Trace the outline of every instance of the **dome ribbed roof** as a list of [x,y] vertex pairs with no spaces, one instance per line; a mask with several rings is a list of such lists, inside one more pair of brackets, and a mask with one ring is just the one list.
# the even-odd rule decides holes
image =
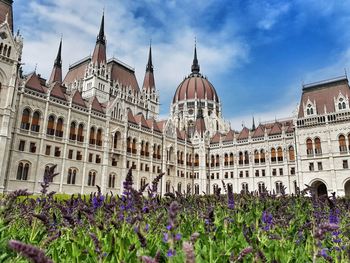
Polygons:
[[217,94],[215,89],[213,85],[205,78],[200,74],[194,74],[192,73],[186,78],[181,82],[176,91],[173,99],[173,103],[185,100],[198,99],[203,100],[205,99],[214,101],[218,103],[219,102]]

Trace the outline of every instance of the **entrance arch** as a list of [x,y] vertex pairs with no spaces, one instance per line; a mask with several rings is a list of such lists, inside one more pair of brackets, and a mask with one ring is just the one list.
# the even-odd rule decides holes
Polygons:
[[315,188],[316,189],[316,193],[318,197],[325,195],[328,195],[327,188],[327,186],[321,181],[317,181],[313,182],[311,186]]
[[345,195],[346,197],[350,197],[350,180],[349,180],[345,183],[344,187]]

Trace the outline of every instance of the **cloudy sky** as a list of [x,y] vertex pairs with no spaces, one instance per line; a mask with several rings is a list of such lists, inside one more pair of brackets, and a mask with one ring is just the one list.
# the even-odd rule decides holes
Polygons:
[[215,87],[221,98],[224,118],[231,123],[232,127],[238,129],[244,124],[249,127],[253,116],[257,122],[292,116],[300,98],[302,84],[344,75],[346,69],[350,69],[350,1],[312,0],[296,0],[292,1],[272,0],[208,0],[204,1],[196,0],[169,1],[159,0],[122,1],[116,0],[30,0],[14,0],[15,29],[20,29],[25,42],[23,54],[24,72],[33,71],[37,63],[37,71],[45,77],[49,77],[61,34],[63,35],[63,62],[65,73],[69,65],[84,57],[90,55],[93,50],[103,10],[105,10],[105,27],[108,57],[115,57],[135,68],[140,87],[142,84],[150,39],[152,39],[153,62],[155,70],[156,86],[160,90],[161,106],[161,117],[167,116],[172,98],[177,86],[190,71],[193,57],[194,38],[197,37],[197,51],[202,74],[206,75]]

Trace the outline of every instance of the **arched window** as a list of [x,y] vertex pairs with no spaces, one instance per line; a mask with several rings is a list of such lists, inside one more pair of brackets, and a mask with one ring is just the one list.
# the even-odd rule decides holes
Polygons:
[[84,129],[84,126],[81,122],[78,127],[77,141],[82,142],[84,141],[84,137],[83,133]]
[[315,154],[318,155],[322,154],[322,151],[320,138],[316,137],[314,141],[315,141]]
[[195,184],[195,194],[198,195],[199,195],[199,185],[197,184]]
[[0,55],[2,53],[3,49],[3,43],[0,43]]
[[195,159],[194,166],[197,167],[199,166],[199,155],[197,154],[195,154]]
[[263,182],[259,182],[261,183],[258,183],[258,190],[259,194],[261,194],[265,192],[266,192],[265,184]]
[[188,165],[191,166],[192,166],[192,154],[189,154],[188,157]]
[[116,149],[117,149],[118,143],[119,137],[120,139],[120,133],[119,132],[115,132],[114,134],[113,143],[113,148]]
[[8,49],[7,53],[7,57],[10,57],[11,53],[11,45]]
[[39,111],[35,111],[33,115],[31,127],[31,131],[38,132],[39,132],[40,128],[40,113]]
[[127,139],[127,152],[130,153],[131,153],[132,147],[131,139],[129,136]]
[[54,130],[55,122],[55,117],[52,115],[50,115],[48,119],[47,129],[47,133],[48,135],[52,135],[52,137],[55,133],[55,128]]
[[63,137],[63,120],[62,118],[58,118],[56,126],[56,136],[59,137]]
[[88,186],[95,186],[96,172],[94,171],[90,171],[88,175]]
[[308,156],[313,155],[313,143],[311,139],[309,137],[306,141],[307,153]]
[[30,126],[30,110],[28,109],[24,109],[22,115],[21,125],[21,129],[29,130]]
[[214,167],[215,163],[215,156],[213,155],[211,155],[211,167]]
[[142,189],[145,187],[146,183],[146,179],[144,176],[142,179],[141,177],[140,186]]
[[247,166],[249,163],[249,156],[248,151],[245,151],[244,154],[244,162]]
[[170,180],[169,182],[168,180],[166,183],[166,192],[170,192],[171,184]]
[[345,137],[344,135],[340,135],[338,139],[339,144],[339,148],[340,152],[347,152],[346,142]]
[[284,191],[283,187],[284,187],[282,182],[278,181],[279,182],[275,182],[276,194],[280,194]]
[[294,148],[293,146],[289,146],[288,153],[289,151],[289,160],[291,161],[295,161],[295,157]]
[[96,137],[95,132],[95,128],[93,127],[91,127],[90,130],[89,142],[91,145],[95,145],[96,144],[95,135]]
[[250,193],[249,192],[248,183],[242,183],[242,188],[241,192],[244,194]]
[[271,150],[271,161],[272,163],[276,162],[276,151],[273,147]]
[[76,140],[76,123],[74,122],[72,122],[70,126],[70,140]]
[[115,186],[115,174],[110,174],[109,176],[108,187],[110,188],[114,188]]
[[228,166],[229,160],[228,161],[229,158],[227,153],[225,153],[224,156],[224,166]]
[[97,130],[97,143],[95,143],[99,146],[102,146],[102,129],[101,128]]
[[145,154],[144,148],[145,146],[143,139],[141,142],[141,156],[144,156]]
[[184,164],[184,160],[183,159],[184,154],[181,150],[180,155],[180,164]]
[[68,171],[67,180],[67,184],[71,184],[74,185],[76,181],[76,177],[77,171],[75,168],[69,168]]
[[261,163],[265,163],[265,153],[264,149],[261,149],[260,152],[260,161]]
[[158,145],[157,150],[157,158],[160,159],[161,159],[161,150],[160,152],[161,147],[162,146]]
[[220,166],[220,159],[219,155],[216,155],[216,160],[215,158],[216,162],[215,163],[216,167]]
[[283,151],[281,147],[278,147],[277,150],[277,154],[278,162],[282,162],[283,160]]
[[3,52],[3,56],[6,56],[7,50],[7,45],[5,44]]
[[181,192],[182,188],[181,190],[182,185],[180,181],[177,186],[177,190],[180,194]]
[[239,165],[243,165],[243,153],[241,152],[239,152]]
[[149,157],[149,144],[147,141],[145,144],[145,153],[146,157]]
[[136,144],[136,140],[135,137],[132,141],[132,152],[133,154],[137,154]]
[[217,194],[218,193],[218,189],[219,189],[217,184],[214,184],[213,187],[213,194]]
[[27,180],[28,178],[29,170],[30,166],[29,163],[21,161],[22,162],[19,162],[18,166],[16,179],[19,180]]
[[230,153],[230,164],[231,166],[234,165],[234,157],[233,153]]
[[255,164],[259,164],[259,152],[260,151],[256,150],[254,152],[254,162]]

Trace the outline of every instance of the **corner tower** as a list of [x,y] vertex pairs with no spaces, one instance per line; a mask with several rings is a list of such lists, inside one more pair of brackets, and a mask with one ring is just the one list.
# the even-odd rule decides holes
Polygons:
[[87,67],[85,72],[85,76],[82,91],[82,96],[87,99],[96,96],[101,103],[107,102],[109,99],[110,90],[109,77],[107,66],[106,55],[106,40],[104,30],[104,13],[102,16],[100,27],[95,46],[90,62]]

